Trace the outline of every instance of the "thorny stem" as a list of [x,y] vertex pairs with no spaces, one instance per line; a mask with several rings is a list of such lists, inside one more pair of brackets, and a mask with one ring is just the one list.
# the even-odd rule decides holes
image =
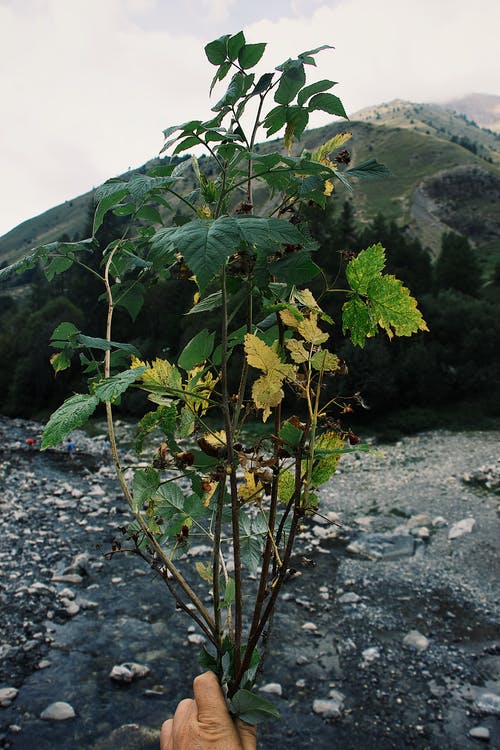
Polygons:
[[[107,421],[108,433],[113,461],[118,479],[125,498],[137,521],[149,542],[162,561],[166,568],[203,618],[212,632],[211,641],[215,634],[215,623],[210,614],[184,577],[176,567],[165,554],[154,535],[149,529],[139,509],[135,510],[133,498],[125,479],[118,452],[114,427],[111,402],[107,401],[105,405]],[[108,303],[106,327],[106,340],[111,342],[111,335],[114,304],[109,277],[109,270],[114,255],[120,246],[118,242],[110,253],[105,266],[104,278]],[[104,378],[109,379],[111,370],[111,350],[107,349],[104,356]]]

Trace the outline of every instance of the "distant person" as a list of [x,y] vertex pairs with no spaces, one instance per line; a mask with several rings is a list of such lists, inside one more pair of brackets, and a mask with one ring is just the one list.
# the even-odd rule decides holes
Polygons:
[[36,445],[36,439],[32,438],[27,438],[25,441],[30,451],[34,449]]
[[72,438],[68,436],[66,447],[68,455],[70,460],[73,462],[76,449],[76,445]]
[[174,716],[162,725],[160,740],[160,750],[256,750],[256,728],[238,719],[233,720],[228,711],[223,693],[216,676],[213,672],[207,672],[196,677],[193,683],[194,699],[184,699],[178,704]]

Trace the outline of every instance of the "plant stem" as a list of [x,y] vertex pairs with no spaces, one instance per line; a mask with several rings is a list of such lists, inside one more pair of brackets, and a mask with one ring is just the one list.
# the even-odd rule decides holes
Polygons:
[[212,555],[212,577],[214,618],[215,624],[216,646],[218,654],[222,658],[222,636],[221,619],[220,596],[220,569],[222,516],[225,490],[225,481],[220,481],[218,486],[216,516]]

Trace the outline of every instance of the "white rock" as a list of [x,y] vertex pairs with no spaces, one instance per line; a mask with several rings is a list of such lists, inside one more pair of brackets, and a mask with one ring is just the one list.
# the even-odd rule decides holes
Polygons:
[[203,635],[195,633],[193,633],[188,635],[188,641],[190,644],[197,645],[202,645],[206,642],[206,638]]
[[432,526],[435,528],[440,528],[444,527],[448,525],[448,523],[444,517],[440,516],[436,516],[432,521]]
[[331,525],[325,526],[315,525],[312,529],[313,534],[318,538],[311,540],[313,544],[321,539],[332,539],[339,535],[338,534],[339,530],[337,526]]
[[259,691],[269,694],[277,695],[282,696],[282,685],[276,682],[272,682],[266,684],[259,688]]
[[343,703],[335,699],[315,699],[313,703],[313,712],[322,716],[325,718],[339,718],[342,716],[343,708]]
[[52,662],[48,659],[42,659],[37,665],[37,669],[44,669],[50,667]]
[[13,687],[9,687],[0,689],[0,707],[5,707],[9,706],[12,702],[18,695],[18,690]]
[[378,647],[370,647],[362,651],[362,655],[363,659],[365,665],[373,662],[379,659],[381,655]]
[[487,714],[500,715],[500,695],[490,692],[484,692],[477,697],[474,703],[475,708],[482,713]]
[[121,665],[114,665],[109,675],[110,679],[119,682],[127,683],[131,683],[133,679],[133,675],[131,671],[127,668]]
[[410,647],[414,648],[418,651],[422,651],[426,650],[429,646],[430,642],[428,638],[416,630],[411,630],[403,639],[403,644]]
[[474,518],[468,517],[470,518],[463,519],[452,525],[449,531],[448,535],[448,539],[451,540],[462,536],[467,533],[471,533],[474,526],[476,522]]
[[413,516],[407,521],[406,526],[410,529],[418,527],[428,526],[431,522],[430,516],[425,513],[421,513],[423,514],[418,514]]
[[347,592],[339,597],[338,602],[344,604],[357,604],[362,599],[359,595],[354,592]]
[[487,727],[477,726],[469,729],[469,736],[475,739],[481,739],[479,740],[489,741],[490,737],[490,731]]
[[44,720],[51,720],[60,721],[74,718],[76,714],[72,706],[66,702],[55,702],[51,704],[41,713],[40,718]]
[[316,624],[315,624],[311,622],[307,622],[302,625],[302,629],[306,631],[315,631],[318,629]]
[[124,662],[121,666],[129,670],[132,674],[133,678],[142,678],[146,676],[150,673],[150,668],[146,665],[141,664],[133,662]]
[[79,584],[83,582],[83,577],[77,574],[66,574],[62,575],[53,575],[52,581],[56,582],[69,583],[74,585]]

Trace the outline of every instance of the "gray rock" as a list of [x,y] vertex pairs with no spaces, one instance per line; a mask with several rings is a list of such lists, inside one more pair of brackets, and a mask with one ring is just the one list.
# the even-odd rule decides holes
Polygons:
[[280,696],[282,696],[282,685],[276,682],[271,682],[259,687],[259,691],[269,694]]
[[414,556],[415,550],[415,540],[413,536],[408,534],[360,533],[356,539],[348,545],[347,550],[349,554],[367,559],[376,560],[382,559],[391,560]]
[[500,695],[492,692],[484,692],[477,697],[474,703],[474,707],[481,713],[495,715],[500,715]]
[[469,729],[469,736],[475,739],[479,739],[485,741],[489,741],[490,737],[490,731],[487,727],[477,726]]
[[354,592],[348,592],[343,594],[338,598],[338,602],[342,604],[356,604],[361,601],[361,597]]
[[197,645],[202,645],[206,642],[206,638],[202,634],[192,633],[188,635],[188,641],[190,644]]
[[148,675],[150,671],[149,667],[135,662],[126,662],[119,665],[114,665],[109,675],[110,679],[119,682],[126,683],[130,683],[135,679],[142,678]]
[[461,520],[452,525],[449,531],[448,535],[448,539],[452,540],[460,537],[467,533],[471,533],[476,522],[474,518],[469,517]]
[[75,574],[62,574],[60,575],[53,575],[52,581],[56,582],[67,583],[75,585],[83,582],[82,576]]
[[363,661],[363,665],[365,666],[374,662],[379,659],[381,655],[378,647],[370,647],[363,650],[362,653]]
[[429,646],[430,642],[428,638],[416,630],[411,630],[403,639],[403,644],[419,651],[425,651]]
[[55,702],[49,705],[40,715],[40,719],[47,720],[61,721],[76,717],[75,716],[75,712],[73,708],[69,703],[60,701],[61,702]]
[[340,718],[342,715],[344,707],[344,698],[341,693],[338,695],[342,697],[342,701],[336,697],[325,699],[315,699],[313,703],[313,712],[320,715],[325,718]]
[[0,689],[0,707],[5,707],[9,706],[12,702],[18,695],[18,690],[13,687],[8,687]]

